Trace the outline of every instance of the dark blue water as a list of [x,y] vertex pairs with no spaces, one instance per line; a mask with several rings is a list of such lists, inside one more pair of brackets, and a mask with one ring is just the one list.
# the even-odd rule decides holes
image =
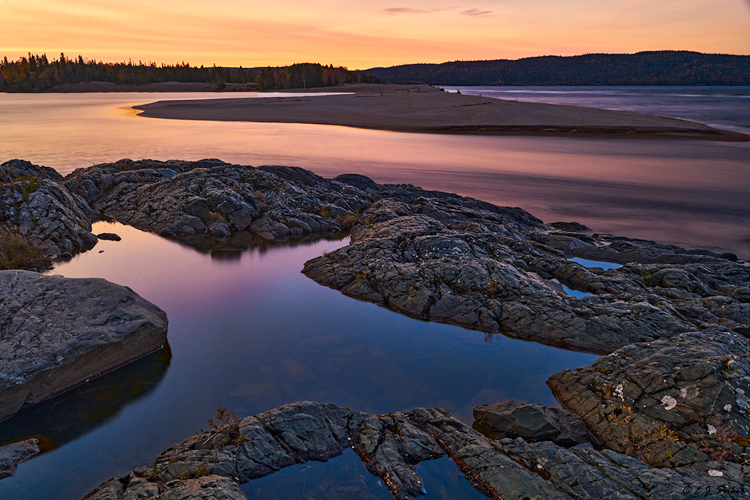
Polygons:
[[605,109],[631,111],[693,121],[723,129],[750,133],[750,86],[726,87],[683,87],[675,86],[653,87],[624,86],[600,87],[517,87],[446,87],[451,90],[460,89],[461,93],[511,100],[580,106]]
[[[305,261],[346,244],[345,240],[320,241],[292,246],[244,247],[240,238],[212,247],[210,243],[196,249],[130,227],[102,222],[95,224],[94,232],[115,232],[123,238],[121,242],[101,241],[94,249],[56,267],[54,273],[70,277],[96,276],[127,285],[168,313],[170,353],[161,352],[0,423],[0,443],[28,436],[42,436],[55,449],[22,464],[16,476],[0,481],[0,499],[77,499],[110,477],[153,462],[158,453],[205,427],[221,405],[242,415],[253,415],[283,404],[303,400],[326,402],[378,414],[439,405],[471,424],[472,406],[512,399],[556,405],[545,382],[550,375],[562,369],[590,364],[596,357],[450,326],[418,321],[317,285],[299,272]],[[443,485],[439,479],[430,479],[430,491],[465,486],[457,475],[458,486]],[[336,461],[312,469],[336,475]],[[278,479],[287,482],[292,470]],[[300,479],[314,475],[306,469]],[[367,485],[378,479],[367,476]]]

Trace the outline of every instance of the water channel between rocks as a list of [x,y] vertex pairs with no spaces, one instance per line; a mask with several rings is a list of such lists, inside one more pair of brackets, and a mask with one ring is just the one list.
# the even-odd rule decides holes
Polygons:
[[297,400],[329,402],[361,411],[379,413],[435,406],[446,408],[469,424],[473,405],[516,399],[545,404],[556,404],[544,381],[561,369],[591,364],[593,356],[445,325],[414,320],[369,303],[357,301],[311,281],[300,273],[305,261],[345,245],[347,240],[320,240],[310,243],[248,248],[242,237],[214,246],[191,247],[115,223],[96,222],[94,232],[114,232],[123,237],[121,242],[100,241],[95,248],[59,265],[51,272],[69,277],[100,277],[129,287],[164,309],[170,318],[168,349],[20,414],[0,426],[0,442],[33,435],[44,436],[52,450],[23,463],[14,477],[0,481],[0,499],[79,498],[102,481],[140,465],[152,463],[158,453],[203,427],[222,405],[245,417]]

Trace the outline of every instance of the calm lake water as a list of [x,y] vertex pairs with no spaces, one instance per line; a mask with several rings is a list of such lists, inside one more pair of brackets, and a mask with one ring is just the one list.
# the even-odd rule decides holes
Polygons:
[[[305,261],[346,244],[346,240],[320,240],[292,246],[254,246],[241,235],[227,242],[193,248],[117,224],[99,222],[94,232],[117,232],[122,242],[101,241],[94,249],[56,267],[53,273],[71,277],[95,276],[126,285],[164,309],[170,317],[169,348],[0,424],[0,442],[35,435],[44,437],[50,451],[21,465],[16,476],[0,481],[0,499],[77,499],[103,480],[152,461],[159,452],[205,426],[220,405],[247,416],[302,399],[331,402],[371,413],[441,405],[470,423],[472,405],[514,399],[555,404],[544,380],[559,370],[591,363],[592,356],[410,319],[315,284],[299,273]],[[68,173],[75,168],[122,158],[193,159],[212,157],[243,164],[278,164],[302,166],[327,177],[347,172],[364,173],[379,182],[403,182],[472,196],[499,204],[521,206],[547,221],[578,220],[595,230],[729,250],[750,258],[750,148],[748,144],[686,141],[447,136],[395,133],[313,125],[194,122],[139,118],[129,106],[169,98],[216,97],[208,94],[74,94],[0,95],[0,161],[18,157]],[[450,461],[425,465],[421,470],[429,494],[465,489]],[[290,498],[306,476],[319,483],[336,468],[323,466],[313,477],[299,470],[257,484],[258,491],[245,490],[251,499],[269,485],[288,484]],[[346,454],[330,464],[344,464],[374,494],[380,487]]]

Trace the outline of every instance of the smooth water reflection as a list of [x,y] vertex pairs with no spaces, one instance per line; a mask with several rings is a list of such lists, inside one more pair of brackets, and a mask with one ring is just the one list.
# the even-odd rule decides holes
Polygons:
[[[341,456],[332,459],[327,463],[309,462],[303,465],[295,465],[282,470],[270,476],[254,480],[241,487],[249,500],[263,500],[272,498],[276,500],[349,500],[353,499],[372,500],[392,500],[393,497],[381,480],[367,471],[365,466],[351,449],[347,449]],[[488,498],[474,488],[462,474],[455,463],[447,457],[421,462],[415,468],[422,479],[424,488],[424,495],[418,498],[426,500],[451,500],[455,499],[474,500],[483,500]]]
[[[709,247],[731,251],[750,259],[750,143],[723,143],[702,141],[411,134],[317,125],[167,120],[138,117],[129,106],[165,99],[216,98],[217,94],[143,94],[0,94],[0,160],[18,157],[68,173],[76,168],[123,158],[184,159],[220,158],[225,161],[251,165],[274,164],[299,166],[328,177],[344,173],[363,173],[378,182],[404,183],[471,196],[501,205],[520,206],[547,222],[576,220],[596,231],[697,247]],[[249,97],[222,93],[221,98]]]
[[[0,499],[79,498],[106,478],[152,462],[158,453],[205,426],[220,405],[244,415],[252,415],[286,403],[301,400],[328,402],[367,412],[379,413],[440,405],[470,424],[472,405],[515,399],[546,404],[556,404],[544,381],[561,369],[591,364],[593,356],[471,331],[456,327],[413,320],[369,303],[357,301],[317,284],[299,273],[305,261],[346,244],[346,240],[313,242],[294,246],[250,248],[231,259],[212,257],[212,252],[204,247],[200,250],[122,225],[99,222],[93,232],[116,232],[123,238],[121,242],[100,241],[95,248],[59,266],[52,272],[70,277],[101,277],[129,287],[166,310],[170,321],[168,339],[173,355],[165,374],[150,390],[121,405],[71,442],[22,464],[16,476],[0,481]],[[27,421],[28,434],[53,435],[56,426],[41,413]]]

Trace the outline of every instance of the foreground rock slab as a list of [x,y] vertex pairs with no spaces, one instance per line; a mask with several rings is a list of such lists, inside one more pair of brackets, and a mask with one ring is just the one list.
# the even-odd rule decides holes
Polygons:
[[298,402],[242,419],[225,415],[224,424],[204,433],[200,433],[160,454],[153,465],[145,466],[106,481],[86,496],[86,500],[117,500],[133,498],[243,499],[239,484],[306,461],[326,461],[351,447],[364,462],[370,472],[380,477],[395,497],[402,500],[423,495],[424,486],[414,467],[419,462],[448,455],[455,461],[469,481],[491,498],[548,500],[553,499],[683,499],[686,486],[694,491],[699,487],[722,492],[717,498],[743,498],[743,481],[747,481],[746,472],[737,464],[717,462],[722,475],[711,475],[686,468],[657,468],[613,451],[598,451],[591,447],[565,448],[548,441],[529,443],[521,438],[493,440],[479,433],[441,409],[417,409],[406,413],[396,412],[384,415],[369,415],[328,404]]
[[750,341],[742,336],[730,333],[708,333],[690,332],[668,339],[628,346],[598,360],[588,367],[562,371],[550,377],[548,384],[559,401],[581,417],[591,431],[606,447],[630,455],[657,466],[688,466],[701,470],[713,469],[712,462],[719,460],[744,463],[750,451]]
[[159,349],[165,343],[168,323],[166,313],[128,288],[99,279],[72,279],[17,270],[0,272],[0,387],[0,419],[7,418],[25,405],[40,402],[79,384]]

